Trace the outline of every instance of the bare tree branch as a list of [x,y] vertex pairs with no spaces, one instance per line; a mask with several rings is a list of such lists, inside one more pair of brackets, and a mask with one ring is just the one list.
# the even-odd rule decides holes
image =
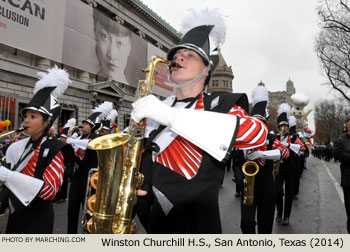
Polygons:
[[335,90],[350,103],[350,0],[321,0],[318,9],[321,30],[316,40],[315,49],[324,71],[329,81],[328,85],[332,87]]

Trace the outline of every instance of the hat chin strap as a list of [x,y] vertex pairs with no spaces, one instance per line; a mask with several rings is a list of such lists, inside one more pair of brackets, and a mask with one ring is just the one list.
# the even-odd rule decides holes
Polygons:
[[205,77],[205,74],[209,72],[211,68],[210,63],[197,77],[192,80],[189,81],[183,84],[179,84],[170,81],[170,73],[172,77],[173,80],[173,74],[175,73],[168,70],[168,82],[165,82],[165,84],[172,87],[176,89],[180,89],[193,85],[195,83],[196,83],[204,77]]

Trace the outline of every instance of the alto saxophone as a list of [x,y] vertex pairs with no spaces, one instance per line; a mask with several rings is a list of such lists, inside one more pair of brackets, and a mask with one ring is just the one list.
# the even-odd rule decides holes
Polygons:
[[[139,124],[135,125],[130,121],[129,130],[127,133],[118,133],[102,136],[94,139],[88,144],[88,148],[92,149],[97,151],[98,159],[98,163],[97,174],[92,168],[90,172],[83,216],[83,228],[92,233],[103,233],[124,234],[133,232],[132,217],[132,213],[137,197],[137,187],[141,186],[143,182],[143,176],[139,171],[142,153],[143,142],[145,127],[145,122],[143,119]],[[171,61],[167,61],[160,57],[153,57],[147,68],[143,70],[146,74],[146,80],[139,80],[136,97],[137,99],[145,96],[151,93],[151,90],[155,83],[156,66],[160,64],[166,65],[170,67],[172,72],[178,69]],[[91,188],[95,188],[96,194],[89,197],[89,194],[94,190]],[[93,218],[87,219],[87,215]]]
[[[273,163],[273,175],[276,177],[278,175],[280,166],[280,160],[274,160]],[[283,133],[284,127],[282,126],[280,133],[280,139],[278,140],[282,141],[283,139]]]

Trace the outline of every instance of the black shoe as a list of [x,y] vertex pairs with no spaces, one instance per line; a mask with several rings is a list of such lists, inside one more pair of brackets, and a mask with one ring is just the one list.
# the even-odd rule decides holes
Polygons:
[[236,192],[235,195],[236,198],[240,197],[240,192]]
[[284,217],[282,223],[282,225],[289,225],[289,217]]
[[275,221],[277,222],[275,223],[281,224],[282,222],[282,216],[281,215],[277,215]]

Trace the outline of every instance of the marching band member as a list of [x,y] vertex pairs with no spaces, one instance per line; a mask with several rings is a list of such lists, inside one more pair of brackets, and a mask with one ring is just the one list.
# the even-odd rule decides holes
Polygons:
[[[74,151],[71,145],[67,144],[67,147],[64,149],[62,153],[64,158],[64,179],[61,187],[53,200],[53,202],[58,203],[64,203],[67,198],[68,183],[68,179],[72,176],[74,169]],[[63,127],[63,129],[61,133],[60,132],[59,140],[65,143],[67,139],[69,131],[72,128],[76,125],[76,119],[71,117]]]
[[81,136],[77,138],[67,138],[67,143],[72,144],[75,154],[75,170],[71,180],[71,184],[69,192],[68,211],[68,217],[67,234],[76,234],[78,231],[78,225],[80,209],[80,206],[84,207],[85,195],[87,184],[88,175],[91,168],[97,168],[97,155],[96,151],[87,148],[88,143],[97,136],[94,132],[100,128],[101,124],[101,118],[104,118],[112,109],[113,104],[110,102],[105,102],[94,109],[93,109],[92,113],[87,119],[82,121]]
[[[276,137],[276,135],[268,133],[266,144],[251,151],[247,151],[247,160],[255,160],[259,166],[259,172],[255,175],[254,200],[252,205],[244,205],[243,203],[244,193],[242,193],[241,204],[241,227],[242,233],[256,233],[255,226],[257,224],[259,234],[272,234],[275,206],[276,192],[273,171],[273,160],[279,160],[289,158],[289,151]],[[251,115],[260,119],[266,124],[267,120],[266,109],[268,98],[268,90],[263,86],[257,86],[252,93],[252,110]],[[255,221],[255,217],[257,214],[257,221]]]
[[118,113],[114,108],[106,117],[102,122],[102,126],[101,131],[103,136],[104,135],[110,134],[110,133],[112,129],[112,124],[115,120],[115,119],[118,115]]
[[23,126],[27,129],[23,132],[29,137],[11,144],[6,153],[6,160],[9,164],[9,170],[3,166],[0,167],[0,180],[5,186],[1,193],[0,207],[2,212],[9,206],[10,210],[6,231],[6,233],[18,234],[19,233],[53,233],[54,211],[52,205],[52,200],[62,184],[64,169],[64,161],[61,149],[66,145],[55,138],[48,138],[50,128],[62,109],[57,99],[67,88],[70,81],[67,72],[56,67],[48,70],[48,73],[37,73],[42,78],[35,84],[34,91],[34,96],[27,106],[23,108],[20,112],[24,119]]
[[302,157],[304,154],[305,147],[303,142],[302,142],[300,137],[298,133],[297,135],[296,129],[297,119],[293,116],[289,116],[289,131],[291,135],[294,135],[298,144],[300,145],[300,149],[298,153],[297,154],[295,162],[295,171],[294,176],[295,174],[294,183],[294,188],[293,199],[298,199],[299,190],[300,184],[300,169],[304,169],[300,166],[300,161]]
[[[285,159],[282,164],[281,162],[279,173],[276,177],[276,181],[275,179],[277,193],[276,198],[276,206],[277,210],[276,223],[284,225],[288,225],[292,207],[292,202],[294,197],[295,187],[295,174],[297,171],[296,167],[300,150],[303,145],[299,139],[296,135],[289,132],[289,122],[288,117],[290,110],[289,104],[284,103],[280,105],[278,112],[278,116],[277,121],[280,132],[277,136],[281,141],[289,150],[289,158]],[[284,136],[281,140],[281,133]],[[284,198],[284,204],[283,201],[283,196]]]
[[[138,196],[153,194],[147,231],[151,233],[222,233],[218,201],[220,183],[225,167],[224,160],[229,158],[233,147],[250,149],[264,145],[266,141],[267,127],[260,119],[249,117],[244,109],[248,108],[247,98],[246,94],[236,94],[220,92],[207,95],[204,90],[219,61],[218,48],[214,48],[209,34],[222,34],[223,25],[202,25],[192,28],[184,35],[179,44],[170,49],[167,55],[167,60],[173,60],[179,65],[179,69],[171,74],[172,85],[176,89],[175,93],[162,102],[152,95],[140,99],[134,103],[131,117],[136,123],[146,117],[149,132],[154,131],[147,138],[160,148],[152,149],[150,162],[143,162],[142,170],[147,175],[145,187],[138,192]],[[223,19],[215,12],[205,14],[205,20]],[[217,41],[223,41],[224,37],[216,37]],[[196,16],[196,22],[200,17]]]

